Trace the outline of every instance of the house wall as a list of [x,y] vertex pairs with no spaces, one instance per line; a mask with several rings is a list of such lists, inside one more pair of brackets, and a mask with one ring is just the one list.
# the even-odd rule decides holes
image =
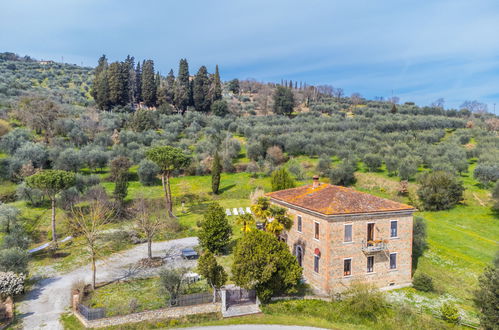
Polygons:
[[[328,220],[291,208],[287,208],[289,214],[294,221],[293,226],[287,233],[287,243],[294,255],[296,255],[296,246],[300,245],[304,251],[302,264],[304,279],[315,289],[318,294],[328,295],[345,290],[353,281],[369,282],[380,288],[400,287],[410,285],[411,281],[412,233],[413,215],[386,215],[382,217],[376,216],[348,217],[332,220]],[[383,252],[377,252],[370,254],[365,254],[362,249],[363,242],[367,237],[367,225],[371,222],[375,223],[374,240],[387,240],[388,250]],[[352,258],[352,276],[343,276],[344,258]],[[344,243],[344,224],[352,224],[352,242]],[[390,238],[390,220],[398,220],[398,238]],[[319,273],[314,272],[314,252],[317,247],[321,251]],[[397,253],[397,268],[392,271],[389,266],[389,253]],[[367,273],[367,255],[374,256],[374,268],[372,273]],[[320,230],[319,241],[314,238],[314,222],[319,222]],[[302,215],[302,232],[297,231],[297,215]]]

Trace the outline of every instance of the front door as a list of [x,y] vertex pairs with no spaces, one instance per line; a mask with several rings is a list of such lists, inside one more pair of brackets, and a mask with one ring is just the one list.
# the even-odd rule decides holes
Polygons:
[[372,245],[372,241],[374,241],[374,228],[375,224],[373,223],[368,223],[367,230],[367,239],[368,245]]

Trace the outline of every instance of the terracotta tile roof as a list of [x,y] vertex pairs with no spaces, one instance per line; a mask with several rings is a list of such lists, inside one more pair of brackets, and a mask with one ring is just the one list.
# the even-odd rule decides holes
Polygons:
[[411,206],[400,203],[349,188],[322,183],[317,187],[313,189],[313,185],[308,185],[269,193],[265,194],[272,199],[285,202],[300,207],[327,215],[335,215],[360,213],[383,212],[409,210],[416,210]]

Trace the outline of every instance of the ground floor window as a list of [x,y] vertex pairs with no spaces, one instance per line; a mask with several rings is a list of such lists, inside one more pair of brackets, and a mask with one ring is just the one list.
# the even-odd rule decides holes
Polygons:
[[344,276],[350,276],[351,274],[351,261],[353,260],[349,259],[344,259]]
[[314,255],[314,271],[317,273],[319,273],[319,268],[320,256],[318,255]]
[[374,256],[368,256],[367,259],[367,272],[369,273],[373,272],[374,260]]
[[397,267],[397,253],[391,253],[390,256],[390,269],[396,269]]

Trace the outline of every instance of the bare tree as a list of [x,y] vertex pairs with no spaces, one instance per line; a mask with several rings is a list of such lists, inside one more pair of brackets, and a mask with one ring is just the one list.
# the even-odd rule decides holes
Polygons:
[[103,228],[111,219],[113,214],[112,209],[107,201],[99,200],[91,200],[88,205],[82,206],[75,206],[71,208],[71,211],[68,219],[71,226],[75,232],[81,233],[91,261],[92,275],[92,286],[95,290],[96,282],[96,261],[101,245],[99,241]]
[[444,98],[439,98],[430,104],[432,105],[430,106],[437,108],[442,108],[443,110],[445,102]]
[[135,222],[137,229],[141,231],[146,237],[148,245],[148,258],[152,260],[152,242],[154,237],[160,229],[162,229],[165,223],[164,219],[161,217],[159,212],[151,211],[161,209],[159,205],[155,205],[154,201],[148,201],[144,198],[140,198],[135,202],[136,214],[136,220]]
[[333,94],[336,98],[337,102],[340,102],[341,99],[344,95],[344,90],[341,88],[335,88],[333,92]]
[[352,93],[350,99],[351,97],[352,104],[355,106],[359,105],[362,101],[362,97],[360,93]]
[[482,114],[487,112],[488,108],[486,104],[484,103],[479,102],[476,100],[470,101],[468,100],[462,103],[460,107],[462,109],[467,109],[473,113]]

